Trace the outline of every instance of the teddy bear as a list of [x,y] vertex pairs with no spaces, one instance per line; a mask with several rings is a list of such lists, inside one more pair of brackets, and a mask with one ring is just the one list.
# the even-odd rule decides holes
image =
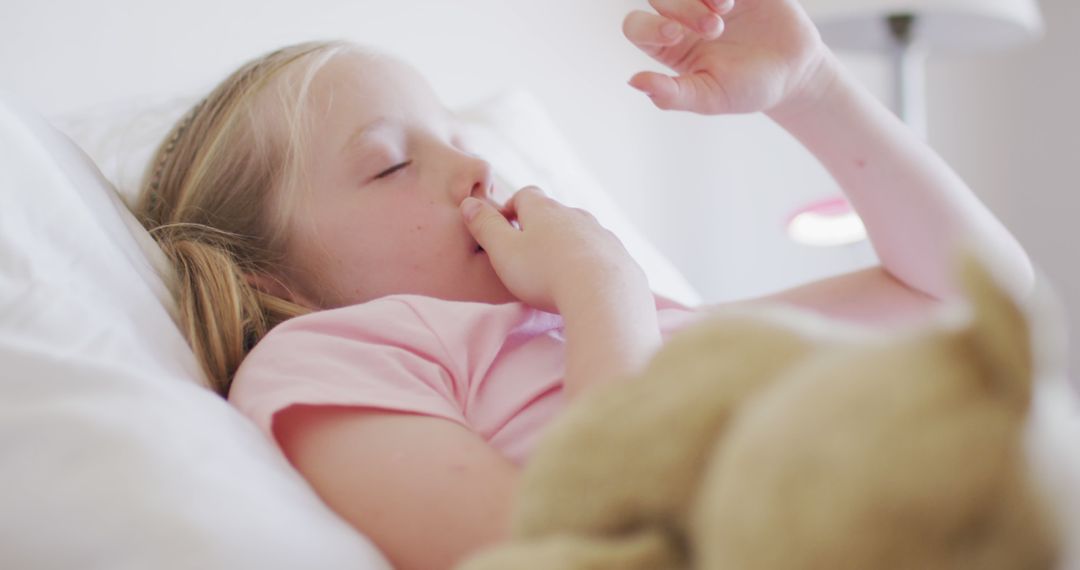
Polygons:
[[1021,435],[1031,400],[1034,371],[1029,318],[973,253],[958,255],[958,272],[966,300],[924,321],[887,329],[852,325],[788,307],[744,308],[713,316],[671,338],[639,376],[584,392],[547,430],[522,474],[513,511],[511,538],[464,561],[457,570],[746,570],[1051,569],[1057,564],[1060,538],[1045,498],[1026,466]]

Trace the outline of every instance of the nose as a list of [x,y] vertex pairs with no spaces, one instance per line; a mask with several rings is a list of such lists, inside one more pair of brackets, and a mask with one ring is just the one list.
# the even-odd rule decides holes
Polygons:
[[460,203],[467,197],[473,197],[483,200],[492,200],[494,179],[491,164],[479,157],[459,151],[458,177],[454,182],[452,191],[454,195],[455,205]]

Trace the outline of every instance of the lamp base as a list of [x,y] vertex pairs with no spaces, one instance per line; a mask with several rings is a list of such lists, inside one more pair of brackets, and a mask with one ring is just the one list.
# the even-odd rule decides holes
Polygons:
[[918,18],[913,14],[895,14],[887,17],[885,22],[893,39],[891,58],[894,91],[892,104],[894,111],[919,137],[925,139],[927,135],[927,121],[925,109],[925,64],[927,57],[927,51],[917,40]]

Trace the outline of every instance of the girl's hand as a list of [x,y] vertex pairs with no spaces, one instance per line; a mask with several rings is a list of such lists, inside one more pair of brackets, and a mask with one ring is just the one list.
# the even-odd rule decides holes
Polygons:
[[[630,376],[639,372],[661,342],[655,303],[644,273],[613,234],[599,225],[593,216],[582,210],[567,207],[545,196],[538,188],[528,187],[517,192],[504,208],[505,216],[488,203],[468,197],[461,204],[462,213],[473,236],[488,253],[493,267],[507,289],[525,303],[538,309],[563,315],[566,346],[565,389],[568,397],[574,398],[587,388]],[[520,230],[512,225],[508,218],[517,220]]]
[[[647,281],[643,271],[630,256],[616,236],[598,224],[595,218],[586,211],[565,206],[545,195],[538,187],[526,187],[513,195],[501,213],[490,204],[474,198],[468,198],[462,202],[461,209],[470,232],[487,254],[497,274],[509,291],[524,303],[547,312],[560,313],[567,303],[580,300],[582,295],[605,295],[615,288],[624,289],[641,286],[643,293],[649,294]],[[514,227],[508,219],[516,219],[520,229]]]
[[782,107],[804,107],[826,89],[829,78],[828,68],[832,60],[815,27],[796,0],[649,0],[656,12],[634,11],[626,16],[623,27],[625,36],[644,52],[676,72],[675,78],[652,72],[639,72],[630,81],[631,86],[648,94],[658,108],[691,111],[702,114],[744,113],[777,110]]

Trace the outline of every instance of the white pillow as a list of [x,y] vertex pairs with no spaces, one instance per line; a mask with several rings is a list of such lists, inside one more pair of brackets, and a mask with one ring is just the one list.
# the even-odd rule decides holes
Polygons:
[[[461,110],[459,114],[466,122],[469,146],[493,164],[497,186],[504,196],[527,185],[535,185],[565,204],[585,209],[595,215],[599,222],[618,236],[628,251],[642,267],[654,292],[688,306],[700,305],[703,299],[682,274],[634,225],[591,172],[580,160],[541,103],[528,91],[515,90],[504,93]],[[67,133],[91,156],[128,202],[132,204],[147,163],[169,129],[196,101],[192,96],[154,100],[135,100],[103,105],[74,114],[56,118],[57,126]]]
[[[369,541],[331,512],[256,427],[204,387],[205,378],[176,324],[176,309],[168,287],[172,272],[160,249],[124,206],[118,195],[82,150],[14,97],[0,95],[0,360],[5,364],[0,389],[0,499],[0,567],[7,568],[387,568],[385,561]],[[537,102],[523,92],[488,101],[466,113],[479,154],[490,155],[504,190],[537,183],[566,203],[587,208],[619,236],[640,261],[659,293],[690,304],[698,298],[679,273],[636,231],[574,157]],[[126,102],[62,121],[65,128],[91,150],[130,204],[153,150],[194,100],[181,98],[136,105]]]
[[[94,164],[79,148],[21,103],[0,92],[0,382],[0,568],[216,569],[388,569],[387,563],[368,540],[331,512],[250,421],[203,386],[203,376],[174,321],[174,301],[159,275],[171,275],[160,250],[128,212]],[[527,95],[517,94],[492,101],[467,114],[478,129],[475,140],[512,187],[539,182],[567,203],[588,206],[606,224],[624,223],[596,184],[577,163],[542,111]],[[1062,514],[1069,538],[1080,534],[1080,463],[1071,450],[1080,434],[1080,415],[1074,395],[1060,383],[1043,385],[1037,393],[1028,449]],[[144,164],[127,151],[148,153],[187,105],[170,104],[144,115],[139,129],[126,122],[121,138],[103,139],[114,154],[102,155],[115,177],[133,189]],[[1080,567],[1080,541],[1067,540],[1064,568]]]
[[[176,309],[168,287],[172,272],[162,252],[131,214],[89,156],[22,102],[0,93],[0,360],[4,365],[0,388],[0,499],[0,567],[7,568],[388,568],[373,544],[328,509],[274,447],[247,419],[205,388],[205,378],[176,324]],[[574,158],[536,101],[522,93],[490,101],[468,112],[478,152],[491,155],[504,188],[538,184],[565,202],[587,208],[624,240],[652,278],[661,274],[659,292],[691,304],[696,296],[678,273],[636,232]],[[126,200],[132,200],[152,151],[192,101],[177,98],[143,106],[122,104],[63,121],[104,164]]]
[[459,112],[471,127],[470,141],[480,155],[489,160],[502,184],[511,192],[528,185],[536,185],[564,204],[584,209],[592,213],[602,225],[616,235],[647,275],[652,291],[687,306],[699,306],[703,299],[682,274],[630,220],[588,168],[582,163],[541,103],[528,91],[511,91]]
[[390,568],[371,542],[330,511],[254,425],[202,385],[202,374],[171,316],[174,304],[156,270],[166,271],[161,252],[122,205],[111,188],[83,152],[24,105],[0,93],[0,360],[3,364],[0,395],[0,568],[110,568],[201,569]]

